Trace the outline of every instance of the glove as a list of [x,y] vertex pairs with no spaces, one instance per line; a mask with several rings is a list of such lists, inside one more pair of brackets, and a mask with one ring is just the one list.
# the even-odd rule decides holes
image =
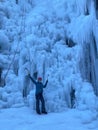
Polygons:
[[28,75],[29,79],[31,77],[29,72]]
[[48,79],[46,81],[48,84]]

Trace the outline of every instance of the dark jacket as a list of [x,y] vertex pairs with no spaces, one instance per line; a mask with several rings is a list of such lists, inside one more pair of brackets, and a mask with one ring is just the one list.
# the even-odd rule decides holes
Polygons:
[[36,94],[43,93],[43,88],[45,88],[47,86],[48,80],[46,82],[44,86],[43,83],[38,81],[36,81],[30,76],[29,76],[32,81],[36,86]]

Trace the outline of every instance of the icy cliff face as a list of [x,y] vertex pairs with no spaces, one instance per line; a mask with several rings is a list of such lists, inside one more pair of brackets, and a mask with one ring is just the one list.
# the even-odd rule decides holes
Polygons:
[[[6,82],[6,86],[0,89],[1,96],[0,100],[1,102],[1,107],[8,107],[14,104],[23,104],[23,99],[22,95],[24,89],[28,105],[34,108],[35,101],[34,94],[35,89],[33,84],[28,78],[25,72],[25,68],[28,68],[32,76],[41,76],[43,79],[43,83],[48,78],[49,82],[47,87],[44,92],[48,111],[62,111],[71,106],[71,102],[70,93],[72,89],[75,89],[75,97],[76,95],[75,106],[76,108],[85,109],[91,109],[95,110],[97,106],[96,105],[96,97],[94,93],[98,94],[97,85],[97,72],[96,74],[97,66],[97,46],[98,40],[96,27],[98,27],[95,13],[94,2],[93,0],[52,0],[54,1],[46,0],[39,0],[35,1],[31,0],[21,1],[17,4],[9,0],[8,2],[3,2],[3,4],[0,8],[5,9],[5,11],[7,7],[9,13],[8,18],[5,14],[3,17],[5,21],[5,27],[2,22],[1,29],[5,34],[11,46],[10,51],[10,55],[8,58],[14,63],[10,64],[10,68],[5,80]],[[7,71],[7,67],[3,72],[2,77],[5,77]],[[1,12],[5,12],[3,9]],[[89,83],[91,81],[92,85]]]

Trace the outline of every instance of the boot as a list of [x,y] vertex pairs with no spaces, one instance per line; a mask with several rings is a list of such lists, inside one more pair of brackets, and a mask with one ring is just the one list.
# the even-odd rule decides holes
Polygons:
[[47,114],[47,112],[46,111],[42,111],[43,114]]
[[37,114],[41,115],[40,111],[39,113],[38,111]]

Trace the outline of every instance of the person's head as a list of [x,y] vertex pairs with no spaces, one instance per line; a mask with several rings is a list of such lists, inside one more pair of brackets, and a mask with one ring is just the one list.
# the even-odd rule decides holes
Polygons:
[[38,77],[38,82],[41,82],[42,80],[42,78],[40,77]]

